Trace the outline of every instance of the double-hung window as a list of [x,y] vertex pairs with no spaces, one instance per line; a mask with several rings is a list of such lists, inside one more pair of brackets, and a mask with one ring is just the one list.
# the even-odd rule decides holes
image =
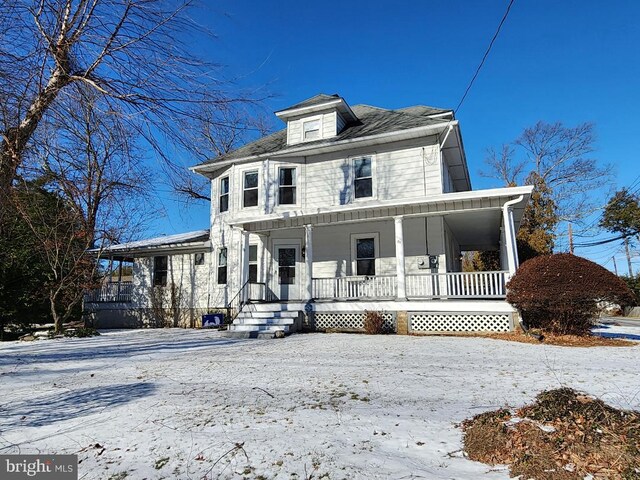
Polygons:
[[373,197],[372,165],[371,157],[361,157],[353,160],[354,176],[354,195],[356,199],[362,198]]
[[258,182],[259,178],[258,171],[248,171],[244,172],[243,179],[243,207],[254,207],[258,205]]
[[227,284],[227,248],[224,247],[219,249],[218,255],[218,259],[217,284]]
[[320,129],[321,123],[319,118],[315,120],[311,120],[303,122],[303,137],[304,141],[316,140],[320,138]]
[[220,179],[219,204],[219,209],[220,213],[228,211],[229,207],[229,176]]
[[168,267],[167,256],[154,256],[153,282],[154,286],[167,286],[167,277]]
[[296,168],[283,167],[279,169],[279,180],[278,203],[280,205],[296,204]]

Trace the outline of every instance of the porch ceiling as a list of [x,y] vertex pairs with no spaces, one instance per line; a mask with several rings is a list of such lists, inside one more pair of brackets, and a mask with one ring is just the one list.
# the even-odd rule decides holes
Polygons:
[[491,210],[479,210],[471,212],[452,213],[445,217],[445,221],[449,227],[452,233],[460,245],[461,250],[465,251],[484,250],[492,249],[499,245],[500,237],[500,230],[502,218],[502,213],[500,209],[493,209]]
[[499,229],[503,205],[508,201],[523,196],[523,200],[513,206],[514,222],[517,231],[525,207],[532,191],[531,186],[448,193],[399,203],[385,202],[377,202],[366,205],[348,206],[339,206],[326,209],[318,209],[316,213],[296,212],[288,212],[283,215],[263,215],[254,219],[239,220],[232,224],[247,231],[256,233],[282,229],[300,228],[309,225],[319,226],[340,223],[349,223],[362,222],[399,216],[418,217],[444,215],[452,231],[461,244],[468,245],[495,245],[499,238]]

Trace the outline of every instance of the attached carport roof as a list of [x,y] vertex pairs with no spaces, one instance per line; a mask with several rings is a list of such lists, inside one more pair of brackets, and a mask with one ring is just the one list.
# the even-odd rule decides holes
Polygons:
[[445,220],[463,250],[479,250],[495,247],[499,241],[503,205],[508,201],[522,197],[521,201],[512,206],[515,227],[517,232],[526,205],[532,192],[533,186],[523,186],[441,194],[415,200],[399,202],[377,202],[366,205],[342,206],[320,209],[313,213],[301,212],[288,212],[284,214],[274,214],[238,221],[232,224],[248,231],[258,233],[281,229],[299,228],[308,225],[320,226],[341,223],[363,222],[399,216],[412,217],[445,216]]

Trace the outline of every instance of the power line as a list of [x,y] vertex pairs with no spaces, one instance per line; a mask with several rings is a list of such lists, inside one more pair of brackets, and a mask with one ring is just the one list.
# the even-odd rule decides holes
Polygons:
[[506,10],[488,47],[484,55],[462,97],[458,105],[454,110],[454,115],[455,115],[463,103],[466,97],[475,81],[491,50],[494,43],[499,35],[500,31],[508,16],[511,8],[515,0],[510,0]]

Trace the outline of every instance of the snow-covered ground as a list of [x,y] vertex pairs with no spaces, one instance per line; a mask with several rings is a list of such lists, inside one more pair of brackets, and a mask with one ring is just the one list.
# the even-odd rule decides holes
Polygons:
[[[294,335],[283,340],[230,340],[210,331],[172,329],[116,332],[89,339],[69,339],[0,345],[0,453],[78,453],[81,479],[149,478],[216,478],[351,479],[355,478],[508,479],[507,471],[466,460],[460,453],[462,435],[457,423],[470,416],[505,405],[516,406],[529,402],[539,391],[564,385],[586,391],[622,408],[640,409],[639,346],[619,348],[573,348],[512,343],[482,338],[379,336],[340,334]],[[640,327],[609,327],[608,332],[640,335]]]

